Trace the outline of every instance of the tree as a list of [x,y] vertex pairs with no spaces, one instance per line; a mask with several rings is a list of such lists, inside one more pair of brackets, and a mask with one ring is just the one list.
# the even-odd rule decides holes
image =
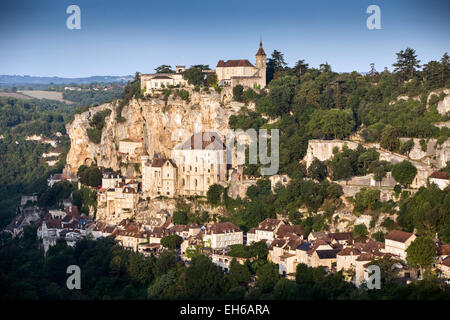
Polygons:
[[224,188],[223,186],[216,184],[214,184],[210,186],[208,190],[207,195],[208,202],[214,206],[217,206],[221,204],[222,198],[222,193],[223,195],[225,189]]
[[174,224],[181,225],[186,225],[188,222],[188,216],[186,211],[182,210],[177,210],[179,211],[175,211],[173,215],[173,220]]
[[383,131],[381,136],[380,145],[381,147],[390,151],[395,151],[399,148],[400,144],[399,135],[397,129],[390,125],[387,125]]
[[420,68],[420,60],[417,59],[417,55],[415,50],[408,47],[405,51],[401,50],[397,55],[397,62],[392,65],[395,67],[394,71],[400,75],[401,79],[405,80],[412,79],[416,72],[416,68]]
[[279,275],[278,266],[276,264],[269,262],[258,268],[257,273],[257,285],[261,292],[266,293],[270,292],[278,281],[280,277]]
[[436,246],[434,242],[431,238],[425,237],[418,237],[411,243],[407,250],[407,255],[406,259],[410,267],[420,268],[422,275],[423,273],[423,269],[431,266],[435,262],[436,256]]
[[159,67],[155,68],[155,72],[158,73],[175,73],[175,71],[171,69],[171,66],[169,65],[160,65]]
[[237,286],[240,285],[245,284],[250,281],[250,278],[251,274],[249,270],[246,265],[240,264],[234,257],[230,264],[230,267],[229,278],[232,283],[233,286]]
[[312,179],[318,180],[319,181],[323,181],[327,176],[327,167],[324,162],[323,162],[316,158],[315,157],[313,161],[311,164],[308,169],[308,176]]
[[364,224],[359,224],[355,226],[354,227],[353,232],[352,232],[354,237],[356,238],[360,238],[368,235],[368,231],[366,225]]
[[100,170],[96,167],[93,166],[89,167],[83,165],[81,166],[80,166],[77,172],[77,176],[78,176],[81,183],[85,185],[93,187],[97,187],[101,185],[102,181],[102,174]]
[[398,182],[403,185],[406,185],[411,184],[417,173],[417,170],[415,166],[410,162],[406,160],[405,160],[401,162],[393,165],[392,171],[392,175],[394,179]]
[[203,74],[201,69],[195,67],[191,67],[183,72],[183,79],[187,80],[189,84],[196,86],[198,86],[202,84],[203,78]]
[[319,109],[313,113],[309,122],[307,123],[306,128],[307,132],[313,137],[319,139],[343,139],[349,136],[355,127],[355,123],[353,113],[349,110],[334,109],[326,110],[321,110]]
[[243,98],[243,93],[244,89],[242,85],[236,85],[233,89],[233,98],[235,101],[242,102]]
[[173,235],[168,235],[163,237],[161,240],[161,245],[166,248],[171,249],[173,250],[178,248],[181,244],[183,242],[183,238],[175,234],[171,234]]
[[210,259],[202,254],[192,259],[190,267],[186,269],[185,285],[186,293],[191,297],[195,299],[204,298],[215,298],[219,296],[222,290],[223,286],[224,274],[221,268],[212,263]]
[[295,66],[294,67],[294,71],[297,76],[299,78],[308,71],[309,64],[304,62],[306,61],[304,60],[298,60]]
[[403,154],[407,155],[409,158],[409,154],[413,147],[414,147],[414,143],[413,139],[409,139],[409,140],[401,144],[400,153]]
[[267,74],[267,78],[268,84],[273,78],[274,80],[274,75],[278,72],[284,69],[287,65],[287,64],[284,60],[284,55],[280,52],[276,50],[275,49],[271,55],[271,58],[268,59],[266,72]]

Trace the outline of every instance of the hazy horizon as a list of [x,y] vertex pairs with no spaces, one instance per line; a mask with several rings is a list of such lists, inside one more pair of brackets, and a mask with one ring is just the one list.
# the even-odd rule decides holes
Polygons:
[[[108,75],[113,76],[133,75],[136,71],[150,74],[161,64],[182,65],[208,64],[213,70],[219,59],[249,59],[253,64],[261,37],[268,58],[274,49],[282,52],[287,63],[292,67],[297,60],[303,59],[314,68],[327,61],[336,72],[366,72],[370,70],[369,63],[375,63],[376,70],[381,71],[387,66],[390,71],[396,58],[395,53],[408,47],[415,49],[422,63],[440,59],[443,53],[450,51],[448,36],[450,29],[450,22],[447,16],[450,6],[448,1],[431,0],[424,3],[417,1],[378,1],[352,0],[341,3],[333,1],[321,1],[313,3],[305,1],[287,1],[274,3],[267,0],[229,1],[221,3],[201,0],[193,2],[180,1],[164,2],[137,0],[129,3],[103,0],[94,1],[80,0],[75,3],[81,8],[81,30],[69,30],[66,26],[66,21],[69,16],[65,11],[72,1],[19,1],[0,3],[0,39],[7,49],[0,52],[0,74],[74,78]],[[381,30],[369,30],[366,26],[367,15],[366,10],[370,4],[377,4],[381,10]]]

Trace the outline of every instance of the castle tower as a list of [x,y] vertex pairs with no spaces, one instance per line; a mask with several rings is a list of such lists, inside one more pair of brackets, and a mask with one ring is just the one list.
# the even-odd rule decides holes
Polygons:
[[256,68],[259,69],[259,74],[261,78],[261,82],[260,83],[262,89],[266,86],[266,55],[262,47],[262,41],[260,41],[260,45],[259,49],[256,54]]

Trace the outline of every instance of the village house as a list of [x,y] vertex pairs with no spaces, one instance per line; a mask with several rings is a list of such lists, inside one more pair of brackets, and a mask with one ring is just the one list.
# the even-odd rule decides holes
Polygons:
[[356,267],[356,261],[358,257],[359,257],[361,253],[358,249],[349,247],[348,247],[337,253],[336,267],[336,271],[346,270],[354,270]]
[[281,220],[267,218],[263,221],[259,223],[258,227],[250,229],[247,233],[247,244],[251,244],[253,242],[258,242],[262,240],[268,241],[270,244],[275,238],[275,234],[279,227],[284,224]]
[[51,177],[47,180],[47,184],[50,188],[51,187],[56,183],[65,180],[71,182],[71,178],[66,174],[54,174],[50,176]]
[[431,174],[429,178],[430,182],[435,184],[442,190],[444,190],[450,183],[450,179],[445,172],[437,171]]
[[102,179],[102,188],[108,189],[113,188],[115,187],[118,182],[123,182],[123,177],[118,174],[111,172],[107,172],[103,174]]
[[188,85],[188,83],[183,77],[183,73],[185,70],[185,66],[176,66],[176,70],[175,73],[166,73],[144,74],[140,74],[141,91],[142,89],[146,92],[143,94],[149,94],[154,90],[158,90],[166,88],[173,86],[183,87]]
[[417,238],[414,234],[397,230],[392,230],[389,234],[385,236],[385,252],[399,257],[403,260],[405,260],[407,255],[406,251],[411,243]]
[[439,274],[441,278],[448,279],[446,280],[450,279],[450,255],[448,256],[440,262],[436,264],[436,268],[439,270]]
[[116,183],[114,188],[102,188],[98,190],[97,197],[97,219],[103,219],[113,223],[117,223],[128,218],[133,214],[138,198],[138,193],[136,189],[130,186],[134,184],[128,185],[120,181]]
[[223,271],[227,273],[229,272],[231,263],[234,259],[239,263],[243,266],[246,260],[252,261],[255,259],[253,258],[244,258],[228,256],[228,255],[215,252],[213,252],[210,256],[211,261],[216,265],[222,268]]
[[221,222],[223,223],[218,223],[208,226],[204,232],[203,237],[203,242],[204,246],[214,249],[218,249],[225,248],[231,245],[238,244],[243,244],[243,231],[239,228],[233,224],[229,222]]

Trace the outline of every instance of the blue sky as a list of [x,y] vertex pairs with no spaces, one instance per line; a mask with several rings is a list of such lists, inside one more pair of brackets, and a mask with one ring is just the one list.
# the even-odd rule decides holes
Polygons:
[[[38,0],[3,1],[0,5],[0,74],[75,77],[99,75],[128,75],[137,71],[149,73],[160,64],[180,65],[207,64],[214,68],[219,59],[248,59],[253,62],[261,36],[267,55],[275,49],[284,53],[286,61],[292,66],[299,59],[304,59],[313,67],[327,61],[336,72],[354,71],[368,71],[370,62],[375,63],[378,70],[391,66],[396,57],[395,53],[407,47],[415,48],[422,62],[439,59],[444,52],[450,52],[450,22],[448,16],[450,9],[450,1],[430,0],[425,1],[405,0],[386,1],[372,0],[311,1],[297,0],[288,1],[260,0],[191,0],[177,1],[133,0],[123,1],[101,0],[58,0],[54,1]],[[76,3],[81,9],[81,30],[70,30],[66,28],[66,7]],[[374,3],[381,8],[381,30],[368,30],[366,26],[366,8]]]

